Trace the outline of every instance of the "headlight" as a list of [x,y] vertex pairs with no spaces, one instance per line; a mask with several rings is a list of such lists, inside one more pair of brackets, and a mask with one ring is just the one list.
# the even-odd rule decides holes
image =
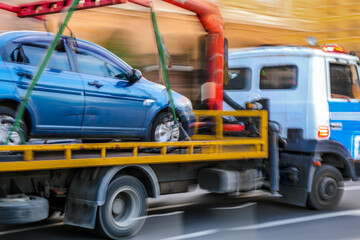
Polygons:
[[177,105],[182,108],[188,110],[193,110],[192,103],[189,99],[183,96],[177,103],[176,101],[176,105]]

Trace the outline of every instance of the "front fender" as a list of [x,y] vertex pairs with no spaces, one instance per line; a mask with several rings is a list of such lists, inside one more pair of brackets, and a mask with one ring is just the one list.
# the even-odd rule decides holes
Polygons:
[[341,158],[345,168],[345,173],[344,177],[353,178],[351,179],[356,180],[359,178],[356,174],[354,161],[351,154],[345,146],[339,142],[334,140],[301,140],[294,142],[288,142],[287,146],[284,149],[284,151],[294,153],[299,153],[316,154],[321,155],[325,153],[335,154]]

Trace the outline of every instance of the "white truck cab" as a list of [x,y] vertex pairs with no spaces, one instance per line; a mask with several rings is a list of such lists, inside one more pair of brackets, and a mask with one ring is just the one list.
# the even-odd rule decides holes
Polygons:
[[[309,143],[315,143],[326,142],[327,148],[346,148],[334,154],[360,161],[360,101],[358,57],[344,53],[343,48],[335,46],[324,47],[323,50],[305,47],[284,46],[268,47],[262,47],[232,50],[229,54],[229,80],[224,85],[224,91],[230,98],[239,104],[244,106],[245,102],[266,98],[270,100],[270,120],[280,123],[282,130],[281,135],[299,151],[307,150]],[[230,106],[224,101],[224,110],[230,110]]]

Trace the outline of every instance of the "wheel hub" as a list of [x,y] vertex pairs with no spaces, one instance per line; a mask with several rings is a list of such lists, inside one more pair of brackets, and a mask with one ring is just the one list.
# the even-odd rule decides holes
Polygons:
[[[7,115],[1,115],[0,118],[0,143],[3,144],[5,143],[9,134],[11,130],[13,125],[12,124],[15,120],[14,118]],[[14,130],[10,138],[8,145],[17,145],[21,144],[21,138],[19,133],[18,130]]]
[[158,124],[155,130],[155,141],[157,142],[161,142],[178,141],[180,137],[180,131],[179,126],[176,126],[174,122],[175,121],[163,121],[162,123]]
[[131,189],[122,189],[118,191],[118,192],[114,197],[112,201],[111,208],[110,210],[112,214],[112,220],[114,224],[121,228],[125,228],[129,226],[134,223],[134,222],[138,216],[138,211],[139,199],[135,192]]
[[124,209],[124,202],[120,199],[116,199],[113,204],[112,210],[113,214],[120,215],[123,213]]
[[320,197],[324,200],[328,200],[336,196],[338,188],[338,185],[335,179],[328,177],[323,178],[320,185]]

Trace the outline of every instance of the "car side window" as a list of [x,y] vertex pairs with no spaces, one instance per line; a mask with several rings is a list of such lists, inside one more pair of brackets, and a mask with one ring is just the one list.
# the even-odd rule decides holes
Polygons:
[[124,80],[128,80],[127,75],[124,70],[108,59],[107,59],[96,53],[85,49],[78,49],[78,51],[76,55],[80,67],[80,71],[83,73],[101,76],[107,77],[111,77]]
[[260,72],[260,89],[295,89],[298,83],[297,75],[298,71],[297,67],[293,65],[286,65],[282,66],[263,67]]
[[[39,66],[47,51],[48,43],[18,43],[16,44],[12,44],[8,45],[12,50],[8,51],[7,58],[9,61],[36,66]],[[54,50],[52,55],[47,66],[49,68],[63,70],[70,71],[70,65],[68,57],[65,51]]]

